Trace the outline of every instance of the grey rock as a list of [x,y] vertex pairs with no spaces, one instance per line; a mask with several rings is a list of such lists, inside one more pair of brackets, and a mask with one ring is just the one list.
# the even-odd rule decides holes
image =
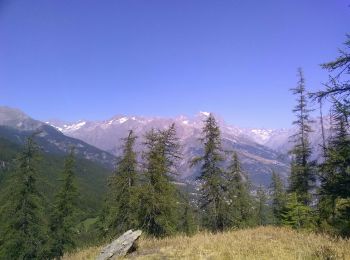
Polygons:
[[103,248],[100,254],[96,259],[97,260],[117,259],[118,257],[122,257],[126,255],[128,252],[133,246],[136,240],[141,236],[142,232],[141,230],[135,230],[137,231],[129,230],[126,232],[121,236],[105,247]]

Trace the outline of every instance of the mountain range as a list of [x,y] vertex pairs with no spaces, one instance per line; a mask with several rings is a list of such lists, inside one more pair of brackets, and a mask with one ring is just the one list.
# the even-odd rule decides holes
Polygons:
[[[45,122],[68,136],[82,140],[87,143],[118,156],[121,154],[121,139],[126,136],[129,130],[133,130],[139,138],[136,145],[138,151],[142,150],[143,138],[146,132],[152,129],[164,129],[175,122],[178,137],[181,143],[183,158],[179,166],[179,179],[182,180],[192,181],[198,176],[199,168],[190,168],[190,159],[202,154],[202,145],[200,141],[201,134],[204,121],[209,114],[208,112],[201,112],[193,117],[180,116],[173,118],[130,116],[118,115],[106,120],[96,121],[81,120],[76,122],[66,122],[58,120],[49,120]],[[254,184],[259,184],[268,185],[270,181],[271,171],[274,170],[280,174],[286,179],[289,171],[289,159],[282,149],[278,151],[271,145],[276,143],[277,137],[282,137],[277,145],[283,146],[281,142],[287,142],[288,130],[253,129],[241,128],[230,125],[216,115],[222,134],[223,149],[228,152],[228,157],[230,151],[236,151],[240,159],[245,170]]]
[[[189,163],[192,158],[202,153],[202,145],[200,141],[201,133],[204,121],[209,114],[208,112],[201,112],[192,117],[180,116],[173,118],[151,117],[117,115],[105,120],[94,121],[84,120],[69,122],[59,120],[48,120],[44,122],[33,119],[20,110],[7,107],[0,107],[0,136],[5,137],[13,141],[24,142],[23,133],[30,131],[38,131],[42,146],[48,151],[58,153],[66,153],[71,146],[75,146],[78,154],[84,158],[101,164],[106,167],[111,169],[115,163],[115,158],[121,154],[121,139],[127,136],[128,130],[133,130],[138,137],[136,149],[141,156],[143,139],[146,132],[152,129],[164,129],[173,123],[175,123],[182,149],[183,159],[179,164],[179,170],[178,181],[193,181],[198,176],[199,168],[190,168]],[[269,184],[272,170],[276,171],[286,180],[289,173],[289,157],[287,153],[293,144],[289,142],[289,137],[295,133],[295,128],[279,129],[245,128],[230,125],[218,116],[215,116],[221,129],[223,147],[228,157],[231,151],[236,151],[242,163],[243,168],[247,173],[252,183],[258,185],[262,184],[266,186]],[[320,128],[317,119],[312,126],[314,130],[311,136],[311,142],[318,154],[320,150]],[[326,129],[329,129],[329,123],[326,119]]]

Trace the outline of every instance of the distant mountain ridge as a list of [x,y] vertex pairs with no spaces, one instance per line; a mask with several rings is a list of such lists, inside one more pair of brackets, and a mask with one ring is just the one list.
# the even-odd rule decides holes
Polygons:
[[[210,113],[202,111],[193,117],[181,116],[173,118],[131,116],[117,115],[107,120],[66,122],[61,120],[51,120],[44,122],[32,119],[20,110],[0,106],[0,136],[8,134],[6,129],[11,127],[12,139],[18,139],[19,134],[28,131],[41,130],[40,136],[45,143],[45,148],[60,152],[66,152],[72,144],[83,157],[101,163],[111,169],[115,162],[114,156],[120,155],[121,149],[121,138],[126,137],[129,130],[134,130],[138,138],[136,145],[137,152],[143,150],[142,144],[145,133],[151,129],[164,129],[175,122],[179,139],[182,145],[183,159],[180,163],[178,180],[194,180],[198,174],[199,168],[189,168],[189,161],[194,157],[202,153],[202,145],[199,140],[202,130],[204,120]],[[287,152],[292,146],[288,137],[295,133],[295,129],[276,129],[242,128],[226,124],[224,120],[216,116],[222,133],[223,147],[225,151],[237,151],[243,166],[254,184],[269,184],[272,170],[276,171],[286,179],[289,173],[289,159]],[[321,151],[320,128],[316,121],[312,126],[316,131],[310,137],[313,146]],[[326,121],[326,129],[329,129],[329,125]],[[20,132],[15,134],[13,129]]]
[[[156,121],[171,122],[175,122],[176,124],[186,126],[198,128],[202,127],[202,123],[197,120],[209,115],[209,112],[200,112],[194,117],[179,116],[174,118],[150,117],[145,117],[117,115],[107,120],[95,121],[85,121],[81,120],[74,122],[67,122],[59,120],[49,120],[46,123],[54,127],[60,131],[68,135],[79,137],[83,137],[83,139],[88,139],[88,137],[81,133],[87,134],[88,129],[91,131],[99,127],[107,131],[110,128],[120,127],[121,128],[138,126],[138,123],[147,127],[148,124],[157,124]],[[285,154],[290,150],[293,144],[290,142],[290,138],[296,131],[295,127],[278,129],[266,128],[245,128],[234,126],[227,124],[218,116],[223,134],[233,135],[240,138],[247,139],[256,143]],[[317,117],[311,125],[313,132],[310,137],[311,142],[314,147],[321,145],[321,132],[320,119]],[[326,137],[329,137],[330,123],[328,117],[324,117],[324,125]],[[103,149],[109,149],[108,145]],[[91,139],[88,141],[94,143]],[[101,145],[97,143],[96,146]]]
[[[177,133],[183,148],[182,150],[184,159],[179,167],[180,175],[180,179],[188,179],[193,180],[198,174],[198,168],[191,169],[189,166],[189,160],[201,153],[202,145],[199,140],[200,139],[204,120],[211,113],[207,112],[201,112],[193,117],[180,116],[173,118],[129,116],[118,115],[106,120],[94,121],[88,121],[66,122],[58,120],[45,122],[54,127],[66,135],[82,140],[85,142],[116,155],[120,155],[120,139],[126,136],[129,130],[133,130],[139,138],[137,145],[137,150],[141,152],[142,140],[145,133],[153,128],[158,129],[164,129],[175,122]],[[222,132],[223,144],[225,151],[237,151],[245,170],[249,173],[250,177],[254,183],[267,185],[270,181],[271,170],[273,169],[280,173],[282,176],[286,177],[289,171],[289,164],[288,157],[281,153],[275,151],[271,148],[263,145],[269,137],[274,131],[266,129],[246,129],[233,126],[227,124],[218,116],[216,116]]]
[[105,151],[99,149],[80,140],[65,135],[60,131],[53,127],[40,121],[31,118],[20,110],[7,107],[0,107],[0,136],[18,144],[22,145],[27,137],[37,132],[36,138],[43,151],[56,154],[67,154],[73,146],[77,155],[81,157],[101,164],[105,167],[112,169],[114,166],[115,157],[111,154]]

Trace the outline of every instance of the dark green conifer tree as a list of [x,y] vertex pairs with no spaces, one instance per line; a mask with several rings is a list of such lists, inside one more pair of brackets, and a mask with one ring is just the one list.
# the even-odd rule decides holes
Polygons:
[[175,185],[172,182],[172,177],[176,172],[176,162],[180,158],[178,138],[176,136],[175,124],[172,124],[167,130],[152,130],[147,133],[145,137],[146,152],[144,153],[145,167],[145,176],[146,182],[142,187],[140,208],[139,217],[142,229],[152,236],[161,237],[174,234],[177,230],[179,219],[178,212],[178,199]]
[[228,223],[227,223],[229,227],[243,227],[249,225],[250,220],[252,217],[252,199],[249,192],[249,188],[248,184],[247,177],[242,170],[238,157],[236,152],[234,152],[232,162],[227,171],[226,176],[226,183],[225,187],[228,204],[229,204],[227,210]]
[[200,207],[203,211],[203,216],[204,226],[214,231],[221,231],[225,228],[227,220],[227,202],[225,196],[225,184],[224,173],[221,167],[223,160],[220,131],[219,127],[213,115],[211,114],[206,118],[204,127],[202,131],[203,136],[201,140],[204,145],[204,155],[193,159],[192,164],[202,163],[199,179],[201,182],[201,192]]
[[188,198],[183,198],[183,201],[180,206],[181,207],[180,210],[181,211],[180,216],[180,223],[179,230],[187,235],[193,235],[197,229],[197,225],[196,221],[195,214],[194,210],[192,206],[188,200]]
[[72,148],[64,163],[64,168],[62,172],[61,185],[57,194],[56,195],[52,213],[50,219],[50,235],[51,239],[50,248],[50,257],[59,259],[63,256],[64,252],[71,250],[75,247],[75,240],[76,232],[74,229],[74,215],[77,205],[78,192],[76,187],[75,178],[75,167],[74,148]]
[[[350,234],[350,153],[350,145],[349,124],[347,120],[347,113],[350,112],[350,109],[339,102],[335,102],[333,105],[333,134],[330,138],[327,147],[325,160],[321,165],[321,175],[320,204],[321,216],[330,224],[338,229],[343,234]],[[342,206],[338,207],[339,201]]]
[[293,124],[297,126],[298,130],[296,134],[292,136],[292,141],[294,142],[294,146],[290,153],[292,157],[290,184],[289,190],[296,193],[299,200],[306,204],[310,203],[311,199],[310,191],[315,187],[315,162],[311,161],[310,158],[312,152],[309,140],[309,133],[312,132],[310,125],[311,121],[309,117],[309,113],[310,111],[307,106],[307,100],[305,86],[305,81],[302,70],[298,69],[298,75],[299,79],[297,87],[292,89],[293,94],[297,96],[297,104],[293,110],[297,118],[293,123]]
[[314,218],[312,209],[307,205],[300,201],[298,196],[299,195],[294,192],[288,194],[287,201],[286,205],[282,214],[282,224],[297,229],[305,228],[312,229],[314,226]]
[[117,164],[115,172],[109,179],[109,186],[108,197],[106,201],[106,214],[105,218],[107,233],[109,236],[113,237],[130,229],[134,229],[139,226],[138,219],[138,202],[139,190],[138,183],[137,156],[134,150],[135,142],[137,138],[134,134],[132,130],[130,130],[128,136],[123,139],[123,153],[121,159]]
[[318,208],[319,208],[320,221],[323,229],[326,225],[326,230],[343,234],[344,235],[350,235],[350,188],[350,164],[349,160],[350,156],[349,131],[350,107],[350,86],[348,77],[350,74],[350,35],[348,35],[345,44],[346,49],[340,50],[340,55],[333,61],[320,65],[331,73],[329,76],[330,80],[325,84],[325,89],[312,94],[312,97],[319,102],[330,101],[331,107],[331,135],[324,150],[324,161],[320,166],[321,183],[320,196]]
[[15,172],[8,184],[9,193],[7,202],[1,208],[1,219],[4,223],[5,229],[2,233],[3,236],[0,243],[0,259],[41,259],[45,258],[46,238],[47,240],[45,227],[47,223],[44,220],[42,215],[43,199],[37,188],[37,182],[38,174],[37,165],[39,157],[39,149],[32,136],[27,139],[23,150],[19,155],[17,159]]
[[348,78],[348,75],[350,75],[350,35],[347,35],[347,39],[344,44],[347,49],[340,50],[340,54],[335,60],[321,65],[325,69],[329,71],[333,75],[329,75],[330,79],[325,85],[325,89],[312,94],[313,97],[318,100],[328,98],[330,97],[335,98],[336,101],[340,102],[344,101],[349,103],[350,91],[350,86]]
[[271,219],[270,208],[268,204],[267,205],[268,200],[266,192],[266,190],[261,186],[260,185],[257,191],[257,217],[257,224],[260,225],[266,225],[271,223]]
[[272,171],[272,180],[270,188],[271,189],[272,205],[272,210],[274,218],[274,222],[278,225],[281,224],[282,214],[284,208],[286,203],[286,193],[284,187],[283,182],[280,176],[274,171]]

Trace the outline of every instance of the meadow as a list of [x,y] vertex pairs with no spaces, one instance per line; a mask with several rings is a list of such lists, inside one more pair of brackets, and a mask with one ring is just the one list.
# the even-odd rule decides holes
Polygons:
[[[350,240],[304,231],[298,231],[283,227],[268,227],[261,227],[230,231],[226,232],[213,234],[208,232],[201,232],[191,237],[180,235],[159,239],[143,237],[138,241],[138,247],[137,251],[127,256],[125,259],[257,259],[261,260],[266,259],[350,259]],[[68,260],[80,260],[95,259],[102,247],[102,246],[75,251],[74,253],[65,255],[63,259]]]

